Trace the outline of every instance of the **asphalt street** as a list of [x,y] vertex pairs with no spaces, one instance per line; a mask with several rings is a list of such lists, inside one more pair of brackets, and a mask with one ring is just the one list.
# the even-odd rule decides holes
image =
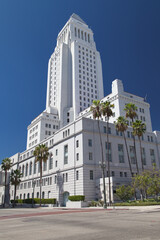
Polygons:
[[0,240],[21,240],[19,239],[28,240],[63,240],[98,240],[102,239],[107,240],[160,240],[160,207],[149,208],[122,208],[106,210],[100,209],[56,209],[52,208],[22,209],[0,209]]

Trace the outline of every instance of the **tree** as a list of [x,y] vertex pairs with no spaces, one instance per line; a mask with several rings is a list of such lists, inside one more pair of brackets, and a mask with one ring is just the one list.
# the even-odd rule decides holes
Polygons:
[[122,116],[118,117],[117,122],[115,122],[115,126],[117,131],[120,132],[122,132],[123,135],[126,148],[127,155],[129,167],[130,169],[131,178],[132,176],[132,169],[129,155],[127,143],[126,139],[125,132],[126,131],[128,127],[128,123],[127,119]]
[[1,167],[2,167],[2,169],[5,173],[5,189],[4,204],[4,208],[6,204],[7,194],[7,173],[10,169],[12,165],[11,160],[8,158],[4,158],[6,159],[3,159]]
[[111,203],[111,190],[110,175],[110,167],[109,152],[109,119],[112,115],[113,116],[112,108],[114,108],[114,104],[112,104],[108,101],[107,101],[103,103],[102,104],[102,110],[101,108],[102,115],[106,117],[107,123],[107,156],[108,168],[108,172],[109,188],[109,206]]
[[132,126],[133,128],[133,134],[134,136],[138,136],[139,141],[140,145],[141,161],[142,167],[142,171],[144,171],[143,158],[142,148],[141,143],[141,139],[144,132],[145,134],[146,128],[146,124],[139,120],[135,120],[137,121],[133,122]]
[[136,175],[136,176],[132,178],[133,184],[140,192],[142,202],[144,199],[144,194],[146,199],[147,197],[147,190],[149,186],[150,178],[150,173],[149,171],[145,171],[145,172],[140,173],[142,174]]
[[17,186],[20,184],[21,180],[22,174],[19,169],[15,169],[17,170],[12,170],[10,178],[11,184],[14,185],[14,201],[13,208],[15,206],[16,194]]
[[104,207],[105,209],[107,205],[106,202],[106,193],[105,178],[105,163],[104,159],[103,150],[102,140],[100,128],[99,123],[99,119],[101,116],[101,106],[102,106],[100,102],[100,100],[95,100],[94,99],[93,104],[90,109],[91,113],[92,111],[93,119],[97,119],[98,128],[100,140],[101,152],[101,166],[102,170],[103,186],[104,202]]
[[127,186],[124,185],[120,186],[120,187],[116,189],[116,195],[121,199],[119,200],[125,201],[130,200],[133,196],[133,188],[131,186]]
[[153,170],[150,172],[149,185],[148,189],[147,190],[148,195],[154,195],[156,200],[158,200],[158,195],[160,192],[160,170],[158,171],[155,166],[153,166]]
[[[130,118],[132,122],[133,125],[134,120],[137,116],[136,110],[137,112],[137,107],[136,105],[132,103],[128,103],[127,105],[126,103],[124,110],[126,113],[126,118]],[[134,150],[136,163],[137,172],[139,175],[139,171],[137,159],[136,149],[135,136],[133,135]]]
[[45,163],[47,160],[49,155],[48,146],[47,148],[45,144],[40,144],[42,145],[37,146],[34,151],[35,161],[35,162],[39,162],[40,166],[40,207],[41,205],[41,197],[42,193],[41,195],[42,191],[42,165],[43,161]]

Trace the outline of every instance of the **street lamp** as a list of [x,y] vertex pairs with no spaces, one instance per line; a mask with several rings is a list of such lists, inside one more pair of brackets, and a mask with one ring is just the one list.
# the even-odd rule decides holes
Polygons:
[[32,181],[33,192],[32,195],[32,209],[34,206],[34,192],[36,181],[34,178]]
[[107,208],[106,197],[106,191],[105,178],[105,174],[106,162],[104,161],[100,161],[99,164],[102,170],[103,185],[104,200],[104,208],[106,209]]

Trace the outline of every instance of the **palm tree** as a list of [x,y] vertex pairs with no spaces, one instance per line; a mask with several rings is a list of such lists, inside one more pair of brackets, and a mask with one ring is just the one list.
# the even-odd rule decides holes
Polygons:
[[93,115],[93,119],[97,119],[98,128],[100,140],[101,150],[101,166],[102,170],[103,186],[104,202],[104,208],[108,207],[107,206],[106,201],[106,193],[105,178],[105,165],[103,153],[103,148],[101,135],[99,123],[99,119],[101,116],[101,105],[100,100],[95,100],[94,99],[93,104],[90,109],[90,111],[91,111]]
[[5,172],[5,192],[4,203],[4,207],[5,207],[7,196],[7,173],[10,169],[12,165],[11,160],[9,158],[4,158],[6,159],[3,159],[1,168],[2,166],[2,170],[6,171]]
[[146,129],[146,125],[144,122],[143,124],[141,120],[135,120],[137,121],[133,122],[132,126],[133,128],[133,132],[134,136],[138,136],[139,141],[140,145],[141,161],[142,167],[142,171],[144,171],[143,159],[142,152],[141,139],[144,132],[145,134]]
[[39,162],[40,166],[40,207],[41,205],[41,200],[42,184],[42,162],[44,162],[44,164],[47,160],[49,155],[48,146],[47,148],[45,144],[42,144],[38,146],[35,149],[33,155],[34,153],[35,158],[35,162]]
[[122,132],[123,135],[126,148],[126,149],[128,160],[130,170],[131,176],[132,178],[132,169],[129,155],[127,143],[125,133],[126,129],[127,131],[128,126],[128,122],[126,118],[122,116],[118,117],[117,122],[115,122],[115,126],[117,131]]
[[17,170],[13,170],[11,173],[10,180],[12,185],[14,185],[14,201],[13,208],[15,206],[16,194],[17,186],[20,184],[21,180],[22,174],[19,169],[15,169]]
[[[137,112],[137,107],[136,105],[132,103],[127,103],[124,109],[124,110],[126,113],[126,118],[130,118],[132,122],[133,125],[134,120],[137,116],[136,110]],[[139,175],[139,171],[137,158],[136,149],[135,137],[133,134],[134,149],[136,164],[137,172]]]
[[109,152],[109,119],[112,115],[113,116],[112,108],[114,107],[114,104],[112,104],[108,101],[107,101],[103,103],[102,104],[102,110],[101,110],[103,117],[104,115],[107,119],[107,154],[108,168],[108,172],[109,188],[109,206],[111,203],[111,191],[110,176],[110,167]]

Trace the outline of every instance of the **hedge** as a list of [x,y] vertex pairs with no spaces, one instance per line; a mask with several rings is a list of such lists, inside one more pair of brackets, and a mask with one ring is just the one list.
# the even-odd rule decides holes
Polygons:
[[133,201],[131,202],[125,202],[119,203],[115,203],[114,206],[147,206],[156,205],[160,205],[160,201]]
[[85,196],[83,195],[73,195],[75,196],[70,196],[67,198],[71,201],[84,201],[85,200]]
[[[56,204],[56,198],[52,198],[48,199],[41,199],[41,203],[44,204]],[[19,203],[23,204],[24,203],[28,204],[32,204],[32,199],[30,198],[28,199],[17,199],[16,198],[15,203]],[[40,199],[38,198],[34,198],[34,204],[40,204]],[[11,200],[11,203],[15,202],[13,201],[15,200]]]

